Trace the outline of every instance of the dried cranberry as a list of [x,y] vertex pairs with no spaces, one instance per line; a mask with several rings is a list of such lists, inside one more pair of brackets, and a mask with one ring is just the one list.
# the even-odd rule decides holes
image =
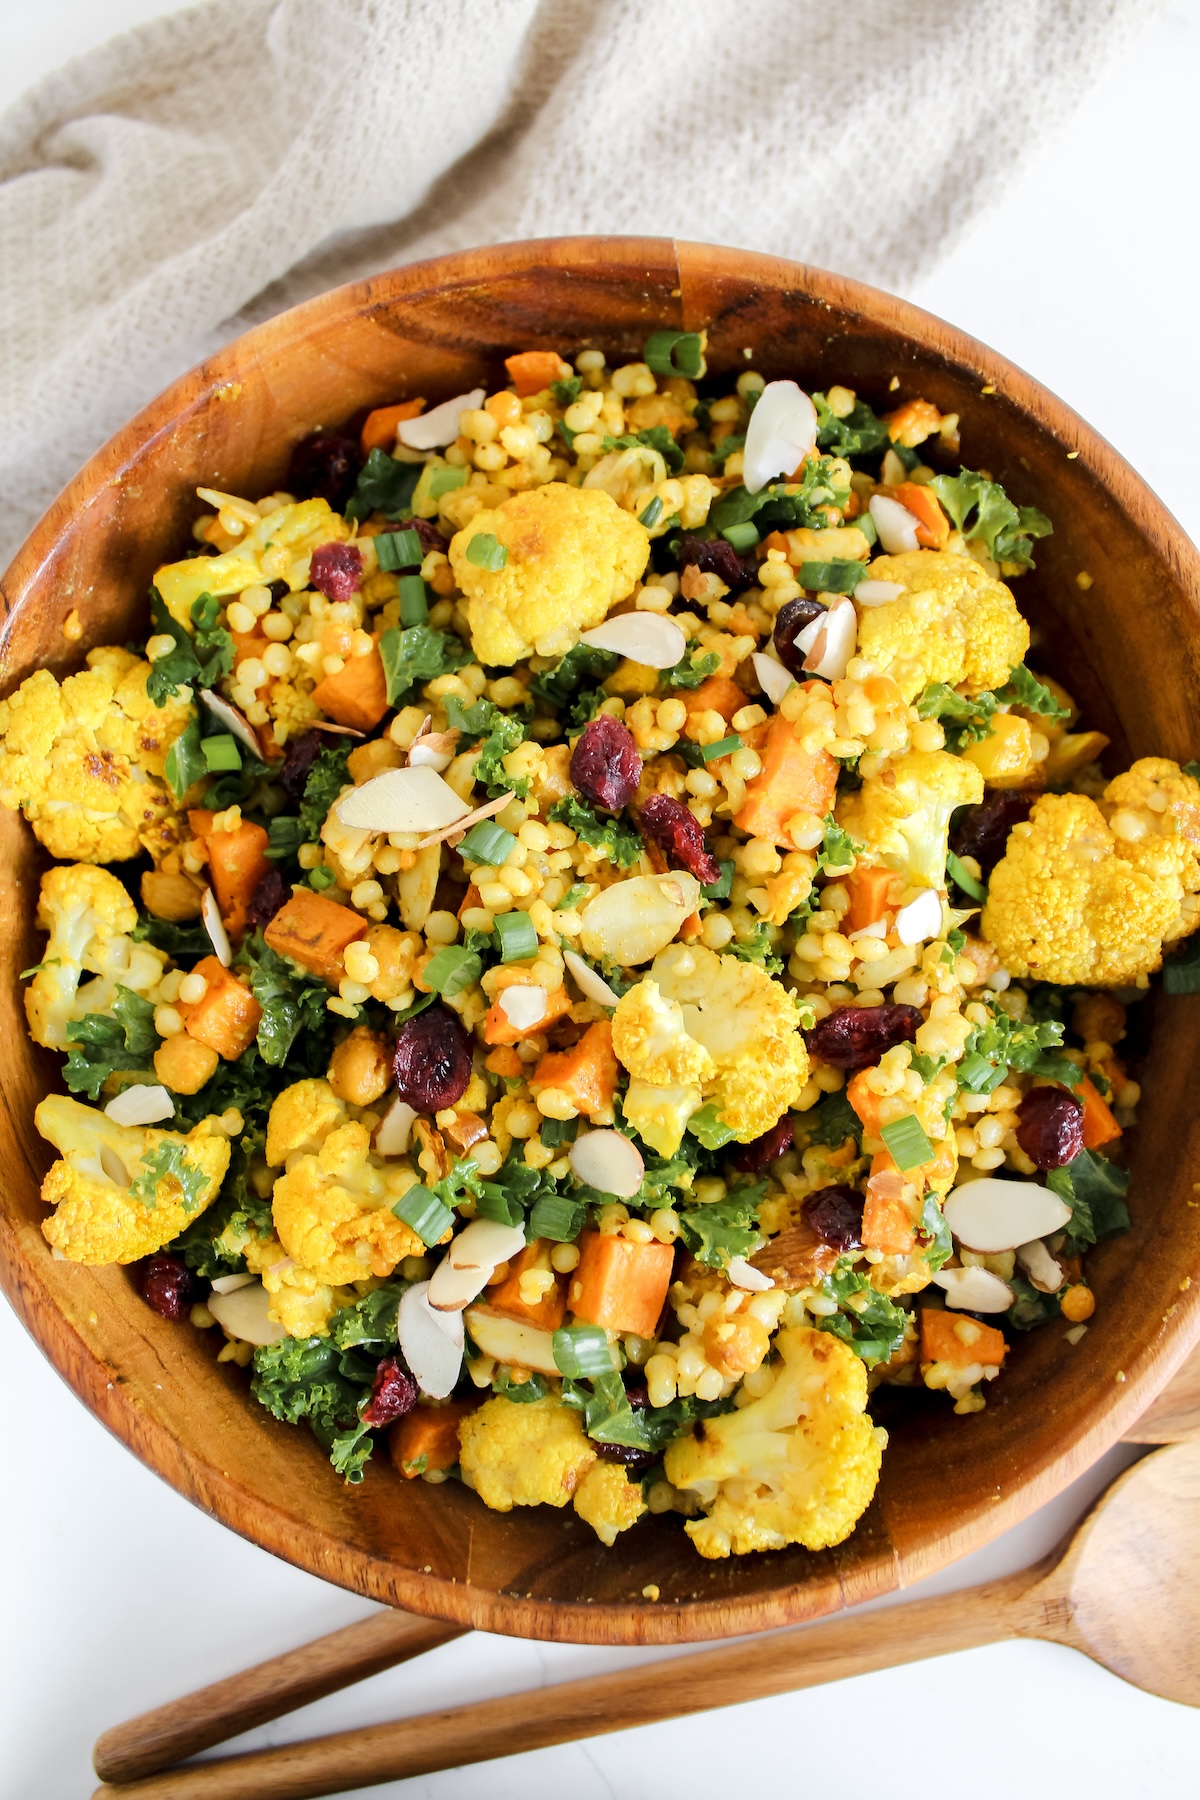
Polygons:
[[962,809],[955,816],[950,837],[950,848],[957,857],[974,857],[985,876],[1004,855],[1009,834],[1014,826],[1028,819],[1035,799],[1035,794],[1015,789],[989,791],[982,802]]
[[641,1410],[649,1405],[649,1397],[648,1388],[645,1382],[631,1377],[641,1372],[627,1367],[622,1376],[628,1402],[633,1410]]
[[329,543],[318,546],[311,556],[309,584],[333,601],[348,601],[359,590],[362,581],[363,563],[362,553],[357,545],[346,543]]
[[182,1260],[159,1252],[138,1265],[135,1275],[138,1290],[147,1304],[164,1318],[178,1322],[185,1316],[195,1296],[195,1280],[192,1272]]
[[402,521],[393,528],[398,532],[413,531],[419,538],[423,552],[427,554],[432,551],[444,551],[447,542],[433,520],[413,517]]
[[653,839],[676,866],[681,865],[703,884],[710,885],[721,880],[720,863],[707,849],[702,828],[687,806],[662,792],[650,796],[641,811],[640,822],[646,833]]
[[808,1223],[819,1238],[840,1253],[861,1248],[864,1195],[848,1185],[834,1184],[816,1191],[804,1201],[801,1209]]
[[465,1091],[472,1073],[472,1061],[470,1039],[458,1018],[442,1005],[434,1004],[400,1026],[395,1048],[394,1063],[399,1098],[423,1113],[433,1113],[454,1106]]
[[649,1467],[661,1459],[661,1452],[655,1452],[636,1447],[600,1441],[595,1441],[595,1448],[601,1459],[621,1464],[634,1473]]
[[787,1152],[794,1143],[794,1125],[790,1116],[785,1115],[770,1131],[749,1143],[738,1147],[729,1158],[733,1167],[741,1172],[755,1173]]
[[810,1054],[826,1064],[845,1070],[856,1070],[876,1064],[885,1052],[900,1043],[913,1041],[922,1019],[920,1011],[911,1005],[883,1004],[871,1007],[844,1006],[836,1009],[803,1034]]
[[681,569],[690,565],[705,573],[713,573],[732,589],[741,589],[757,581],[757,569],[754,560],[744,561],[730,543],[723,537],[708,539],[689,533],[681,536],[678,561]]
[[642,775],[642,761],[633,736],[625,725],[610,715],[602,713],[588,723],[575,744],[570,761],[570,777],[575,786],[590,804],[605,811],[617,813],[627,804],[636,790]]
[[780,610],[776,618],[773,634],[773,641],[780,660],[790,673],[798,678],[802,675],[805,653],[795,643],[796,637],[826,610],[815,599],[798,598],[786,603]]
[[247,919],[250,930],[269,924],[288,898],[290,890],[278,868],[272,867],[261,878],[255,888],[247,909]]
[[370,1397],[361,1414],[363,1422],[373,1428],[389,1425],[409,1412],[416,1404],[419,1390],[416,1382],[395,1357],[386,1357],[378,1364]]
[[311,730],[289,741],[285,757],[276,777],[280,785],[292,800],[298,801],[302,798],[312,766],[318,754],[327,745],[328,740],[321,732]]
[[317,432],[299,441],[293,449],[288,476],[288,488],[299,497],[317,497],[325,499],[334,511],[341,511],[353,493],[363,461],[358,441],[337,434]]
[[1072,1161],[1084,1148],[1083,1126],[1084,1108],[1080,1100],[1064,1088],[1042,1086],[1033,1088],[1023,1097],[1018,1110],[1017,1142],[1028,1157],[1042,1170],[1058,1168]]

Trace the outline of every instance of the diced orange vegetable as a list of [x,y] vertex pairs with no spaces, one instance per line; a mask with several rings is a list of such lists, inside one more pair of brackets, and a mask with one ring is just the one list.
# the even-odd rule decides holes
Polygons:
[[844,934],[858,931],[885,918],[889,911],[888,894],[892,882],[896,880],[896,871],[885,867],[860,865],[843,881],[850,895],[850,906],[840,926]]
[[264,854],[270,839],[264,827],[244,820],[234,832],[211,831],[205,838],[212,885],[222,918],[232,939],[240,940],[247,926],[249,904],[260,880],[273,866]]
[[256,628],[253,632],[245,634],[231,631],[234,648],[234,669],[244,660],[255,658],[261,659],[270,642],[264,635],[260,634]]
[[744,801],[734,823],[748,835],[794,849],[785,827],[796,814],[822,818],[831,810],[836,790],[838,763],[824,749],[809,753],[794,735],[791,723],[778,713],[772,716],[761,750],[762,770],[747,786]]
[[366,935],[371,922],[350,909],[313,892],[302,889],[294,892],[271,920],[264,933],[266,943],[279,954],[289,957],[331,984],[337,984],[344,976],[344,953],[348,944]]
[[205,850],[207,854],[206,839],[211,831],[215,813],[212,809],[202,808],[193,808],[188,811],[188,819],[189,827],[194,837],[205,843]]
[[456,916],[461,924],[465,913],[469,910],[480,908],[482,904],[480,895],[477,887],[472,881],[468,888]]
[[563,985],[547,993],[546,1013],[536,1024],[519,1030],[511,1022],[497,999],[484,1016],[484,1039],[488,1045],[511,1045],[547,1029],[570,1010],[572,1000]]
[[975,1364],[994,1366],[1002,1364],[1007,1350],[1006,1342],[1000,1330],[954,1311],[922,1307],[920,1311],[921,1341],[921,1359],[923,1363],[943,1362],[962,1369]]
[[500,1046],[493,1050],[485,1060],[485,1067],[489,1072],[502,1078],[513,1079],[521,1076],[523,1067],[519,1055],[512,1046]]
[[899,442],[908,448],[915,448],[942,427],[942,416],[937,407],[922,397],[904,403],[890,413],[883,415],[883,421],[888,427],[890,440],[894,443]]
[[360,436],[361,449],[365,457],[375,448],[390,452],[395,448],[397,426],[401,421],[419,416],[424,409],[425,401],[419,397],[405,402],[373,410],[364,422]]
[[610,1114],[619,1071],[612,1045],[612,1027],[608,1020],[592,1024],[573,1048],[560,1052],[551,1052],[542,1057],[533,1076],[534,1091],[544,1087],[551,1087],[564,1092],[579,1111],[591,1117],[600,1112]]
[[201,960],[191,973],[201,975],[209,985],[202,1000],[193,1003],[176,1002],[176,1007],[184,1021],[185,1031],[196,1041],[206,1045],[227,1060],[235,1060],[254,1042],[263,1011],[252,993],[214,955]]
[[394,1466],[406,1479],[413,1479],[424,1473],[448,1470],[458,1463],[460,1454],[459,1425],[480,1404],[477,1400],[454,1401],[434,1407],[418,1406],[393,1425],[389,1433],[389,1452]]
[[550,383],[562,377],[562,359],[554,351],[527,351],[505,358],[505,365],[518,397],[524,399],[540,392],[549,387]]
[[627,1238],[587,1231],[580,1240],[581,1258],[569,1282],[568,1303],[578,1320],[649,1338],[655,1334],[672,1276],[674,1257],[673,1245],[657,1243],[639,1244]]
[[855,1073],[847,1084],[845,1090],[848,1101],[863,1126],[865,1132],[874,1138],[880,1135],[879,1098],[867,1085],[867,1077],[871,1071],[866,1068]]
[[950,523],[931,488],[914,482],[902,482],[895,490],[895,496],[918,520],[916,535],[918,544],[937,549],[943,548],[948,541],[950,533]]
[[388,708],[387,681],[377,641],[369,654],[347,657],[341,670],[325,677],[313,691],[312,699],[325,715],[338,723],[363,731],[369,731],[382,719]]
[[707,678],[695,689],[681,692],[689,715],[709,711],[718,711],[728,724],[734,714],[750,703],[747,694],[737,683],[725,676],[714,675]]
[[864,1205],[862,1235],[864,1247],[891,1255],[907,1255],[915,1248],[916,1223],[910,1204],[904,1197],[905,1181],[888,1152],[882,1152],[873,1159]]
[[487,1289],[486,1302],[493,1310],[553,1332],[561,1326],[565,1315],[567,1278],[556,1274],[554,1286],[546,1290],[538,1303],[531,1305],[520,1297],[520,1281],[522,1274],[533,1269],[553,1273],[550,1258],[551,1245],[547,1240],[535,1239],[525,1247],[511,1264],[509,1273],[502,1282]]
[[685,942],[691,942],[700,937],[702,930],[702,921],[699,912],[693,912],[684,921],[679,930],[678,936]]
[[1084,1105],[1083,1128],[1083,1141],[1086,1149],[1093,1149],[1121,1137],[1122,1131],[1111,1109],[1090,1079],[1085,1077],[1075,1094]]

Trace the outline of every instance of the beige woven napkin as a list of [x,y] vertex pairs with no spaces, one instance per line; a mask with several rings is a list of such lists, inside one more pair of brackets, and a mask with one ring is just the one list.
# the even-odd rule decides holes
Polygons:
[[[0,120],[0,566],[86,455],[169,380],[254,320],[345,279],[446,249],[527,236],[590,231],[680,235],[786,254],[901,290],[930,268],[1156,10],[1150,0],[683,0],[214,0],[128,33],[42,82]],[[1035,280],[1037,244],[1062,196],[1050,196],[1023,244],[996,244],[996,258],[1025,257]]]

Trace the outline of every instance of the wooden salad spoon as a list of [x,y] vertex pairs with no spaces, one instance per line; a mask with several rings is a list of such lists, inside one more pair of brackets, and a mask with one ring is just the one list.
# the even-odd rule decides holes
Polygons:
[[539,1689],[529,1705],[514,1705],[512,1695],[152,1775],[95,1790],[94,1800],[306,1800],[748,1701],[1011,1638],[1036,1637],[1074,1648],[1143,1690],[1187,1705],[1200,1705],[1200,1439],[1155,1451],[1116,1480],[1060,1549],[1030,1568],[998,1581],[912,1603],[800,1626],[654,1664],[643,1666]]

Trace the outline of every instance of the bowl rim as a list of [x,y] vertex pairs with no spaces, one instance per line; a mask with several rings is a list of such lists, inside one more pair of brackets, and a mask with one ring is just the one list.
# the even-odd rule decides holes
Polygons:
[[[0,1285],[40,1348],[86,1406],[147,1466],[222,1524],[298,1567],[376,1600],[463,1625],[527,1637],[607,1644],[701,1640],[785,1625],[922,1579],[1000,1534],[1063,1490],[1129,1429],[1200,1339],[1200,1284],[1194,1284],[1096,1418],[1038,1465],[1015,1474],[993,1508],[900,1559],[898,1551],[868,1569],[868,1583],[845,1582],[836,1572],[820,1582],[671,1607],[548,1600],[473,1587],[444,1577],[400,1570],[315,1525],[290,1518],[204,1461],[125,1393],[51,1294],[6,1214],[0,1211]],[[1119,509],[1131,518],[1200,609],[1200,554],[1170,512],[1118,452],[1067,405],[1021,368],[931,313],[872,286],[802,263],[735,249],[663,238],[575,236],[524,240],[430,258],[334,288],[253,327],[174,381],[96,451],[34,527],[1,579],[0,678],[8,679],[10,621],[22,597],[52,558],[67,525],[77,522],[103,489],[259,352],[275,355],[342,316],[466,283],[497,282],[549,260],[560,268],[616,257],[666,274],[674,264],[684,327],[698,329],[704,321],[688,317],[685,259],[704,258],[706,271],[788,288],[914,343],[1003,395],[1006,403],[1079,459]]]

